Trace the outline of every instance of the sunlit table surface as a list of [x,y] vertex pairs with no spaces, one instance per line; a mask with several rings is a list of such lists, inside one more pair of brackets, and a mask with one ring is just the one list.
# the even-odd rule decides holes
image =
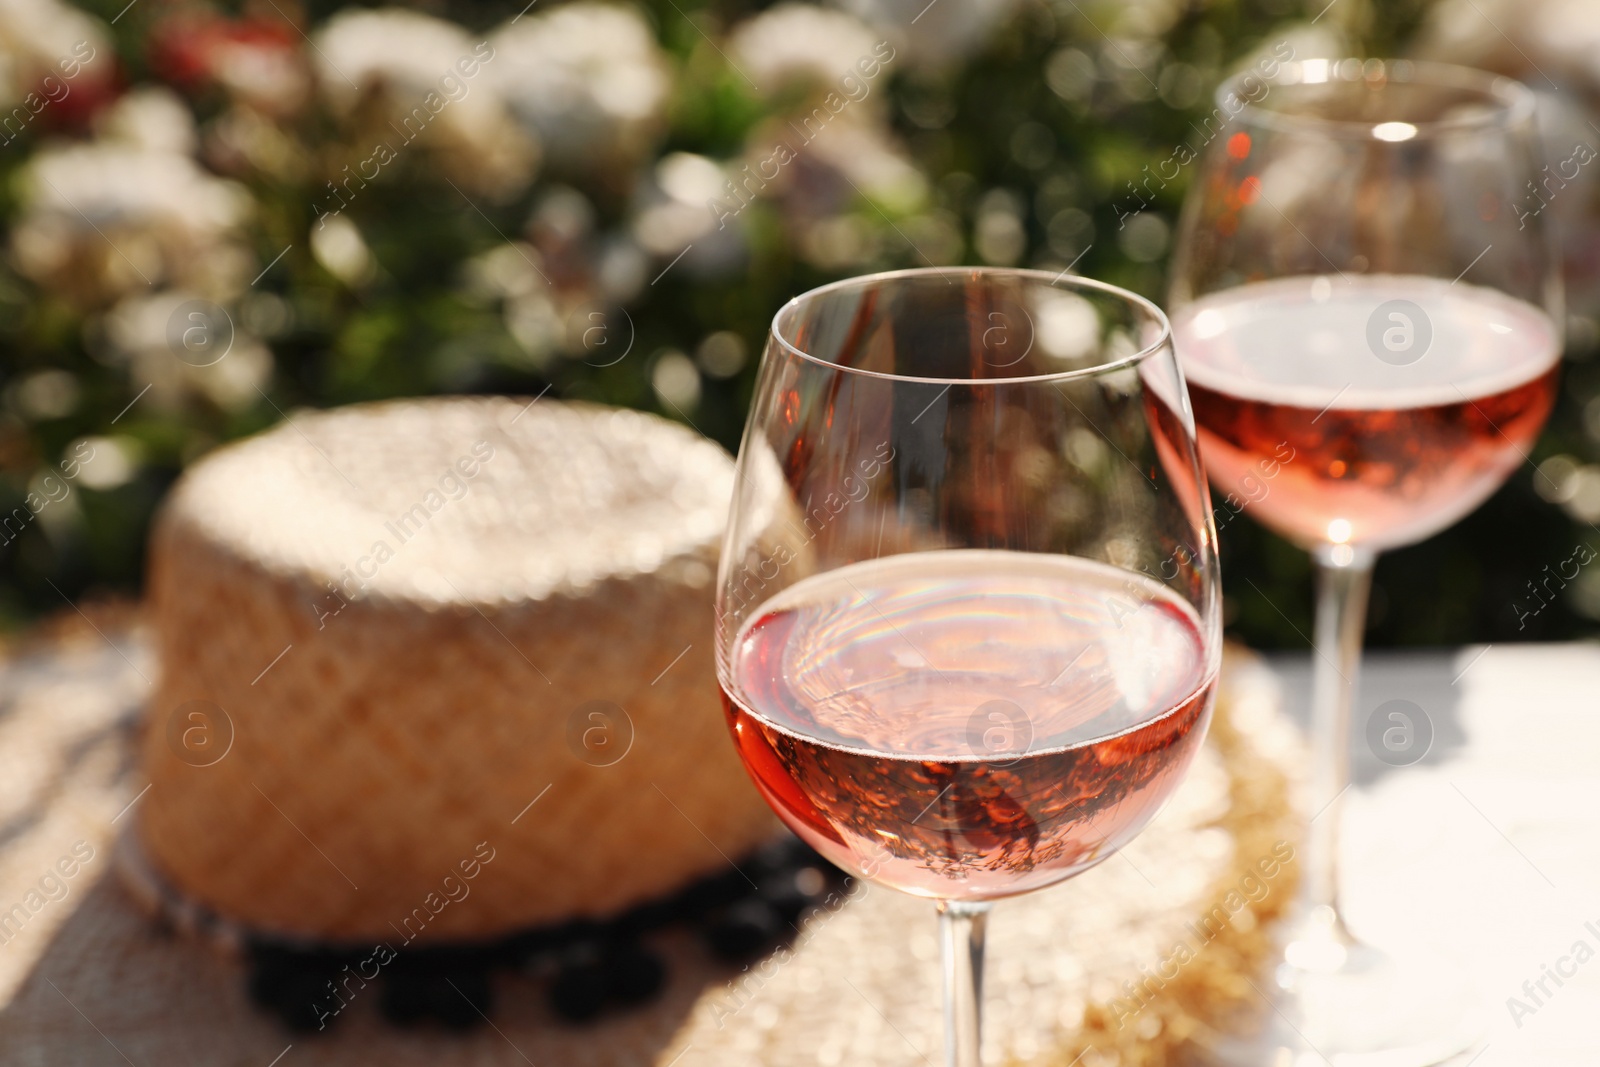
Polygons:
[[[1371,653],[1363,661],[1352,742],[1353,783],[1344,800],[1343,891],[1350,926],[1368,941],[1403,952],[1433,951],[1459,961],[1480,987],[1487,1027],[1485,1041],[1459,1062],[1481,1067],[1596,1065],[1600,1058],[1600,643],[1472,646],[1461,650]],[[1433,728],[1429,753],[1410,766],[1391,766],[1376,756],[1366,737],[1370,715],[1393,727],[1392,711],[1414,716],[1418,708]],[[1309,655],[1270,657],[1288,710],[1303,724],[1309,697]]]
[[[1350,925],[1369,941],[1400,953],[1432,951],[1452,958],[1479,983],[1487,1040],[1458,1062],[1482,1067],[1600,1065],[1600,718],[1600,644],[1506,646],[1369,654],[1364,661],[1352,747],[1354,782],[1344,798],[1344,895]],[[108,873],[111,839],[139,798],[130,745],[153,663],[137,645],[108,649],[97,637],[46,660],[5,661],[0,668],[0,786],[0,794],[49,799],[43,806],[0,810],[0,870],[9,906],[42,872],[67,859],[64,843],[86,839],[95,853],[69,881],[70,893],[39,912],[23,936],[0,943],[0,1064],[124,1063],[109,1040],[82,1017],[83,998],[28,980],[40,951],[51,950],[49,978],[70,974],[104,989],[88,1013],[120,1037],[172,1012],[184,1063],[229,1063],[184,1038],[180,1003],[202,983],[240,980],[196,964],[194,950],[155,935],[131,907],[118,901]],[[1432,726],[1427,756],[1406,767],[1380,761],[1366,739],[1368,718],[1397,709]],[[1311,658],[1304,653],[1266,659],[1290,716],[1305,718]],[[248,1034],[264,1065],[290,1041],[237,997],[225,1026]],[[47,720],[18,714],[16,689],[56,685]],[[441,1062],[460,1052],[456,1038],[417,1038],[419,1062]],[[691,983],[677,983],[671,995],[692,998]],[[129,969],[155,959],[159,975]]]

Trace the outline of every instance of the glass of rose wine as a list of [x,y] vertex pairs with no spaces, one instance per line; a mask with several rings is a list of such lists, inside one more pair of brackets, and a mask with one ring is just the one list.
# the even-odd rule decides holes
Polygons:
[[793,299],[774,317],[741,449],[717,587],[716,660],[734,744],[761,794],[790,828],[832,861],[859,876],[936,902],[943,934],[947,1063],[978,1067],[983,929],[992,901],[1066,880],[1111,856],[1149,821],[1183,776],[1207,732],[1219,662],[1219,580],[1206,483],[1199,463],[1192,416],[1164,314],[1144,299],[1086,279],[1025,270],[955,268],[900,271],[843,281]]
[[[1169,305],[1180,362],[1189,382],[1204,460],[1217,488],[1268,528],[1311,550],[1319,583],[1313,640],[1311,819],[1300,905],[1265,996],[1262,1028],[1247,1039],[1218,1044],[1218,1061],[1245,1064],[1330,1062],[1341,1067],[1410,1067],[1438,1063],[1470,1046],[1481,1031],[1481,1013],[1458,977],[1442,965],[1403,965],[1351,937],[1340,916],[1336,865],[1340,800],[1349,782],[1350,721],[1372,565],[1379,550],[1421,541],[1470,513],[1525,462],[1556,397],[1562,321],[1557,263],[1538,215],[1534,94],[1517,82],[1476,71],[1427,63],[1346,59],[1285,63],[1271,80],[1249,73],[1223,84],[1217,102],[1233,118],[1213,140],[1191,188],[1180,226]],[[1405,730],[1383,735],[1404,745]]]

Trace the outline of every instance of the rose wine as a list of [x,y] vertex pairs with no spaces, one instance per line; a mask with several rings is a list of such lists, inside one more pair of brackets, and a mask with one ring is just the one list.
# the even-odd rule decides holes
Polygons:
[[1216,667],[1203,626],[1189,604],[1150,578],[1088,559],[985,549],[906,553],[844,567],[801,580],[754,611],[721,667],[726,709],[740,755],[766,800],[798,834],[839,865],[910,893],[946,899],[986,899],[1022,892],[1064,879],[1109,856],[1143,827],[1174,788],[1201,743],[1212,705]]
[[1559,332],[1544,311],[1497,291],[1425,277],[1361,275],[1344,279],[1299,277],[1239,286],[1201,299],[1173,317],[1173,330],[1188,383],[1206,469],[1215,483],[1277,532],[1306,545],[1331,541],[1381,548],[1416,542],[1450,525],[1482,503],[1526,457],[1554,403],[1560,352]]

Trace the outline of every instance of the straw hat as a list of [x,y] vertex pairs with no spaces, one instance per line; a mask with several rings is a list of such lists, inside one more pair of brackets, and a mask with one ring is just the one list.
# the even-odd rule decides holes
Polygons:
[[611,914],[723,866],[772,832],[775,823],[737,763],[719,710],[711,644],[713,579],[733,469],[723,450],[676,425],[646,414],[549,401],[455,398],[370,404],[304,416],[209,456],[186,474],[167,501],[153,534],[148,589],[161,679],[146,716],[142,755],[151,786],[138,809],[140,845],[162,877],[201,905],[263,932],[335,942],[461,941],[573,917]]

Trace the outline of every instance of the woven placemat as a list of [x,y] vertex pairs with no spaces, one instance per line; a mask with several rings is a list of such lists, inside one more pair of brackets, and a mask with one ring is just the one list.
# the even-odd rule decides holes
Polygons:
[[[360,995],[329,1035],[291,1035],[248,1003],[240,962],[152,923],[110,874],[112,847],[144,785],[132,756],[134,725],[152,668],[138,633],[103,622],[10,652],[0,665],[0,1044],[6,1065],[209,1063],[244,1067],[349,1064],[593,1065],[597,1067],[858,1064],[923,1067],[940,1059],[935,922],[929,904],[868,886],[810,921],[793,947],[739,972],[715,963],[687,934],[666,934],[660,945],[672,973],[665,995],[650,1005],[585,1028],[562,1024],[546,1008],[537,979],[503,981],[491,1024],[469,1034],[392,1029]],[[1250,993],[1243,976],[1261,959],[1271,921],[1292,895],[1293,863],[1263,873],[1263,862],[1298,840],[1299,822],[1288,802],[1297,750],[1294,734],[1279,716],[1265,669],[1236,654],[1228,656],[1221,707],[1205,752],[1171,804],[1125,853],[1066,885],[1001,904],[991,922],[987,1001],[989,1061],[1047,1065],[1168,1063],[1183,1038]]]

